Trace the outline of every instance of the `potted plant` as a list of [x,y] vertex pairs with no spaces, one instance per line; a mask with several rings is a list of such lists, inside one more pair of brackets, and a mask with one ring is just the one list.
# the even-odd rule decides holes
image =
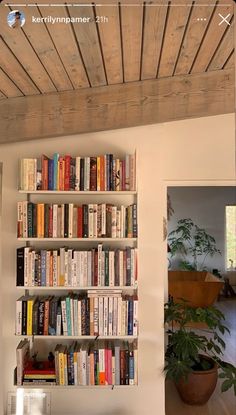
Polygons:
[[[201,271],[205,270],[205,262],[208,256],[212,257],[216,254],[221,254],[220,250],[216,246],[216,242],[213,236],[209,235],[204,229],[199,227],[189,218],[187,219],[181,219],[177,222],[177,226],[174,230],[169,233],[168,239],[168,243],[170,248],[171,256],[180,255],[182,258],[179,264],[179,268],[183,270],[194,271]],[[189,261],[190,254],[192,257],[192,261]]]
[[[165,368],[166,378],[174,381],[180,396],[185,403],[192,405],[202,405],[206,403],[214,391],[218,377],[223,379],[221,390],[223,392],[233,387],[236,396],[236,369],[233,365],[222,360],[223,351],[225,347],[225,342],[219,334],[220,332],[223,336],[226,330],[229,334],[229,330],[224,323],[225,318],[221,311],[212,306],[204,308],[193,308],[183,301],[175,304],[172,300],[165,304],[165,322],[167,326],[168,340],[168,344],[165,355],[166,361]],[[189,326],[194,323],[201,323],[205,325],[205,329],[193,329]]]
[[168,241],[168,245],[170,248],[171,258],[177,255],[182,256],[177,270],[169,270],[168,274],[169,284],[169,293],[174,299],[183,298],[189,301],[189,305],[197,307],[205,307],[213,304],[224,285],[223,281],[206,271],[205,265],[206,257],[220,254],[220,250],[216,247],[216,240],[203,229],[199,227],[190,219],[182,219],[177,222],[177,227],[169,234]]

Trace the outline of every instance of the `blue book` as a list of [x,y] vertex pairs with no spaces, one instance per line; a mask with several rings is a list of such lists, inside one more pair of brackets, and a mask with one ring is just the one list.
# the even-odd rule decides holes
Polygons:
[[70,303],[70,298],[68,297],[66,297],[66,312],[67,328],[68,336],[71,336],[72,334],[71,324],[71,320]]
[[130,299],[128,302],[128,335],[133,335],[133,299]]
[[46,259],[47,251],[45,250],[41,250],[41,286],[46,286]]
[[53,173],[54,171],[53,178],[53,190],[58,190],[58,167],[59,153],[55,153],[53,159]]
[[50,159],[48,161],[48,190],[54,190],[54,160]]

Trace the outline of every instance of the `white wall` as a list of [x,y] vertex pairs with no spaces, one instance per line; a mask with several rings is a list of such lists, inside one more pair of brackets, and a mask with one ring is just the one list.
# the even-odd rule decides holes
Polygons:
[[[226,272],[226,268],[225,231],[225,206],[235,204],[236,202],[236,187],[168,187],[168,194],[170,195],[172,206],[175,211],[168,224],[169,231],[172,231],[176,227],[178,219],[187,218],[191,218],[195,224],[204,229],[215,238],[217,247],[221,251],[222,255],[216,255],[213,257],[208,257],[206,260],[205,265],[211,272],[213,268],[217,268],[222,272]],[[177,263],[173,257],[172,264],[172,268],[174,269]],[[193,260],[191,256],[187,258],[191,261]]]
[[2,297],[4,313],[4,327],[5,366],[2,372],[4,377],[5,391],[12,390],[12,374],[15,363],[15,349],[17,342],[13,335],[14,327],[15,299],[17,295],[15,287],[15,248],[19,245],[16,240],[16,201],[21,199],[16,190],[17,176],[17,162],[20,157],[37,157],[43,152],[49,155],[56,151],[86,155],[113,152],[117,155],[132,151],[136,148],[138,152],[139,229],[139,282],[140,316],[139,365],[139,385],[137,389],[93,390],[57,390],[52,392],[52,415],[91,415],[164,415],[164,381],[162,373],[164,348],[163,317],[164,287],[167,280],[166,257],[166,242],[163,242],[162,231],[162,219],[165,215],[166,197],[166,186],[169,180],[234,179],[234,115],[225,115],[177,122],[75,136],[66,137],[16,144],[0,146],[0,159],[4,165],[3,188],[3,271],[2,275],[3,285]]

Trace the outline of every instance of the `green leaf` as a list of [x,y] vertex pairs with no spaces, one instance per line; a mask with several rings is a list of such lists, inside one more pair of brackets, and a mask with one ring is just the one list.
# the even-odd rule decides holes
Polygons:
[[221,391],[224,392],[231,388],[233,383],[232,382],[231,380],[226,380],[222,383],[221,387]]

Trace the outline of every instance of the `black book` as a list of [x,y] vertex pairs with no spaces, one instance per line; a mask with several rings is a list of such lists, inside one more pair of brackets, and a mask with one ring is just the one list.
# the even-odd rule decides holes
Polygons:
[[69,206],[70,205],[66,204],[64,206],[64,237],[67,238],[68,238],[69,218]]
[[119,250],[116,249],[115,252],[115,286],[119,286],[119,282],[120,278],[119,273]]
[[86,331],[86,335],[90,335],[90,303],[89,298],[86,298],[86,306],[85,317]]
[[84,158],[81,158],[80,161],[80,190],[83,191],[84,189]]
[[82,335],[86,335],[86,298],[82,298],[81,303],[81,333]]
[[23,247],[17,249],[17,272],[16,285],[19,286],[24,286],[24,254],[25,248]]
[[126,249],[126,286],[131,286],[131,249],[132,248],[128,247]]
[[47,238],[49,237],[49,211],[50,207],[49,204],[45,204],[45,213],[44,230],[44,237]]
[[22,335],[27,335],[27,298],[26,296],[23,300],[22,298]]
[[32,204],[32,212],[33,224],[32,233],[32,237],[35,238],[37,237],[37,206],[36,204]]
[[76,174],[76,158],[71,158],[70,161],[70,173],[69,182],[70,190],[75,190]]
[[38,333],[39,335],[43,335],[44,333],[44,320],[45,302],[45,298],[41,298],[39,301],[38,314]]
[[138,205],[134,204],[132,206],[132,225],[133,237],[136,238],[137,238],[138,229],[137,228],[137,206]]
[[32,333],[33,335],[37,335],[38,333],[38,316],[39,306],[39,302],[37,298],[33,304],[32,322]]
[[82,206],[83,222],[83,236],[84,238],[88,238],[88,205],[83,204]]
[[27,220],[28,224],[27,222],[28,228],[28,237],[33,237],[33,204],[32,202],[28,202],[27,207]]
[[48,331],[49,335],[56,335],[57,323],[57,315],[58,303],[58,299],[59,298],[55,297],[50,301],[49,316],[49,326]]

